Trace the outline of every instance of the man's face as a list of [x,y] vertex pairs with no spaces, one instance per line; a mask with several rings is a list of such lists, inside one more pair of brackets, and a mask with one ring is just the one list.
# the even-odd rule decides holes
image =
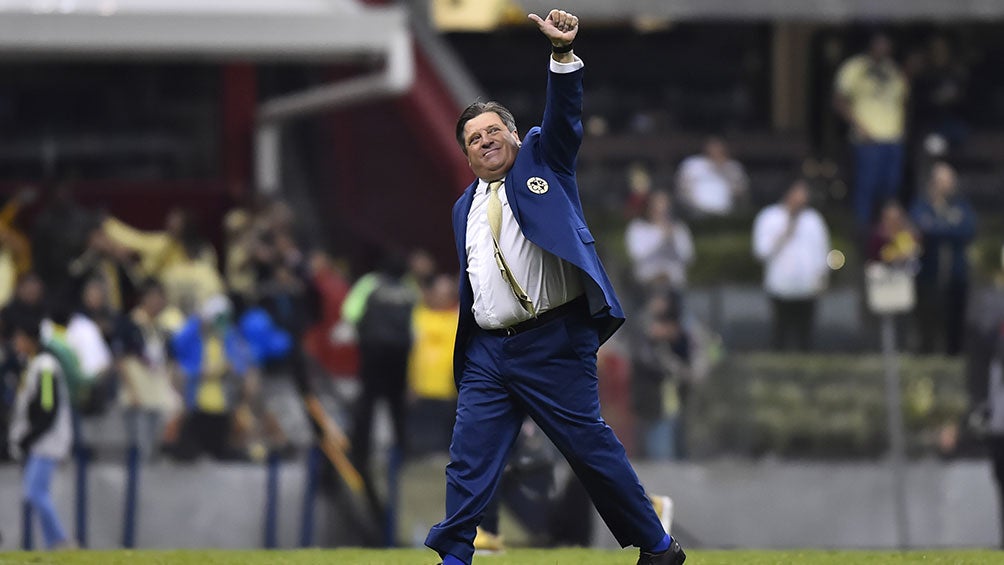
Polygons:
[[487,181],[492,181],[502,179],[513,165],[519,149],[520,143],[515,131],[509,131],[498,114],[494,112],[485,112],[469,120],[464,127],[464,135],[465,147],[471,169],[478,177]]
[[90,282],[85,286],[82,297],[82,301],[85,307],[92,311],[98,311],[104,308],[106,301],[105,290],[102,284],[95,282]]
[[717,163],[725,163],[728,159],[728,151],[723,141],[716,139],[710,139],[705,146],[705,152],[708,158]]
[[14,333],[12,345],[16,354],[22,358],[27,358],[33,355],[36,348],[35,341],[22,331],[19,330]]
[[954,169],[945,163],[938,163],[933,168],[931,173],[932,177],[931,188],[934,196],[940,198],[946,198],[950,196],[955,192],[956,184],[956,177]]
[[159,290],[149,290],[143,295],[142,302],[143,308],[152,316],[157,316],[163,311],[166,306],[166,298],[163,292]]
[[18,288],[17,294],[19,299],[23,302],[29,304],[36,304],[41,302],[43,294],[43,288],[39,279],[33,277],[23,280]]
[[871,42],[869,51],[872,58],[877,61],[883,60],[891,56],[892,50],[892,44],[890,39],[884,35],[878,35],[873,38]]
[[785,197],[785,203],[790,212],[795,212],[800,211],[808,205],[809,201],[809,195],[808,188],[804,182],[799,181],[792,185]]

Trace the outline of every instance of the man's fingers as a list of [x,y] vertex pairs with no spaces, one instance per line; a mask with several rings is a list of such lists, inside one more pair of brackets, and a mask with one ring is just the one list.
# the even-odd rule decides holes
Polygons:
[[566,33],[575,29],[578,24],[578,18],[575,16],[564,11],[555,9],[550,11],[546,19],[543,19],[534,13],[528,14],[528,18],[536,23],[543,32],[550,27],[562,33]]

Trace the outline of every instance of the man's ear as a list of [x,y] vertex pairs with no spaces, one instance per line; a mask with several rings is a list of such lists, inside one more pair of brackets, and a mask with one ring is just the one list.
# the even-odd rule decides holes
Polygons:
[[517,146],[521,146],[521,140],[518,134],[518,130],[512,130],[510,133],[514,140]]

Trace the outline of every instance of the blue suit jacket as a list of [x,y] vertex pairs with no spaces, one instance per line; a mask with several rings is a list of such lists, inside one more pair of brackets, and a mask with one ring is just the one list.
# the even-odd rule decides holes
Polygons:
[[[505,189],[510,208],[525,237],[544,250],[578,267],[583,274],[582,279],[592,315],[597,324],[600,344],[609,338],[624,321],[624,314],[595,249],[595,241],[586,224],[575,178],[576,156],[582,140],[582,81],[583,69],[565,74],[549,72],[546,103],[542,124],[531,129],[525,137],[512,168],[505,177]],[[478,182],[476,178],[453,207],[453,223],[460,266],[460,315],[454,357],[455,382],[459,385],[466,356],[466,344],[477,325],[472,311],[473,293],[466,270],[468,265],[466,250],[467,219]],[[547,183],[547,191],[540,194],[540,183],[536,184],[537,192],[531,191],[528,182],[536,176]]]

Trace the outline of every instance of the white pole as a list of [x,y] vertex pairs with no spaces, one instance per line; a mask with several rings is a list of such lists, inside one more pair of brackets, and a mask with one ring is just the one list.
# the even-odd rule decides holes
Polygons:
[[274,195],[279,191],[281,182],[281,124],[276,123],[258,125],[255,136],[255,171],[257,188],[262,195]]

